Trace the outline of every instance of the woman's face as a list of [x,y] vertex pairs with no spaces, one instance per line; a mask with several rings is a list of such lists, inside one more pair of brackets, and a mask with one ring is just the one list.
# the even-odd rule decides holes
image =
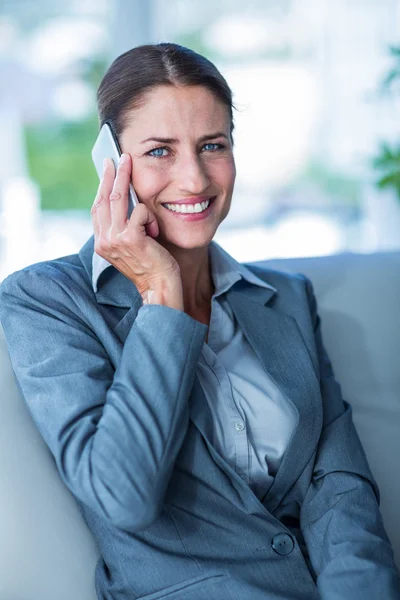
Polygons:
[[[177,87],[169,85],[157,87],[146,95],[143,105],[131,111],[128,123],[120,138],[121,149],[132,156],[132,182],[138,197],[156,216],[160,231],[157,241],[188,249],[206,247],[212,239],[219,225],[229,212],[236,173],[230,134],[230,121],[228,108],[207,89],[200,86]],[[200,213],[181,214],[165,208],[164,204],[199,204],[210,200],[209,208]]]

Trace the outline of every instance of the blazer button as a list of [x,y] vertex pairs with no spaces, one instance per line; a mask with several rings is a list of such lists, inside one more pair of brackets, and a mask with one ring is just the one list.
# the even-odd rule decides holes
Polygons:
[[276,553],[280,555],[288,555],[293,551],[294,547],[294,543],[293,538],[288,534],[284,533],[280,533],[273,537],[271,546]]

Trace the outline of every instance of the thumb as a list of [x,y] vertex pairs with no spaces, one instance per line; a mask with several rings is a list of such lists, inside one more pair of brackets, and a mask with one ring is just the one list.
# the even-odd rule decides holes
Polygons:
[[146,234],[153,238],[156,238],[159,234],[159,228],[158,223],[154,214],[146,207],[147,211],[146,220],[141,224],[145,226],[145,228]]
[[157,220],[156,220],[154,216],[154,220],[153,220],[149,223],[145,225],[145,228],[146,234],[153,238],[154,238],[158,237],[159,233],[159,228]]

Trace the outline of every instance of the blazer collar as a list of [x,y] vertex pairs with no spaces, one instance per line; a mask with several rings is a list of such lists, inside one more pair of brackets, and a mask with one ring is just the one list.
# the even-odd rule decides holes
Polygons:
[[[130,308],[143,302],[135,285],[104,259],[94,252],[94,239],[92,235],[79,252],[79,256],[94,290],[97,302],[114,306]],[[210,257],[212,265],[212,270],[216,285],[216,296],[226,292],[240,282],[244,284],[240,287],[245,294],[250,294],[253,299],[263,304],[273,297],[277,290],[266,281],[263,275],[257,276],[251,267],[238,262],[213,241],[210,245]]]
[[94,253],[94,236],[91,236],[83,246],[79,252],[79,256],[94,290],[97,302],[110,305],[129,308],[137,304],[142,301],[139,293],[135,285],[127,278],[112,266],[103,270],[98,275],[95,286],[93,280],[93,266],[97,263],[93,259],[94,256],[100,257]]

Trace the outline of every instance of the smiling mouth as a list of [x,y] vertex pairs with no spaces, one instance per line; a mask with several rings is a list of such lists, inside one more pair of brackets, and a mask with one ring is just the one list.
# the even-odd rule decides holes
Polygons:
[[216,196],[214,196],[204,202],[192,204],[176,203],[163,203],[162,206],[168,210],[174,212],[181,214],[199,214],[207,210],[210,205],[214,202]]

